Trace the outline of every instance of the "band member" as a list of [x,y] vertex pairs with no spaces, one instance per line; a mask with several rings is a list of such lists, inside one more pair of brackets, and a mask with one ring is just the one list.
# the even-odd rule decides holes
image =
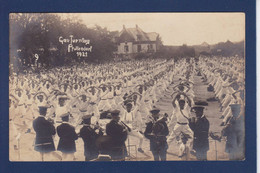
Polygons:
[[83,126],[80,130],[80,134],[79,135],[82,139],[84,143],[84,149],[85,161],[90,161],[97,158],[99,153],[99,152],[96,145],[96,141],[98,137],[103,135],[103,133],[100,128],[97,133],[96,130],[99,128],[96,126],[92,127],[91,124],[91,119],[92,115],[86,115],[82,117],[83,121],[82,120]]
[[68,113],[61,116],[62,122],[63,120],[62,124],[57,127],[57,133],[60,138],[57,150],[61,151],[62,153],[62,160],[67,161],[72,161],[74,158],[74,152],[76,152],[76,147],[75,140],[79,139],[77,133],[76,135],[75,128],[67,122],[69,122],[69,115]]
[[127,138],[127,129],[124,125],[119,122],[120,120],[120,116],[119,118],[120,111],[116,110],[111,112],[112,119],[106,126],[106,134],[111,137],[112,146],[110,152],[110,153],[112,160],[115,160],[124,161],[127,153],[125,142]]
[[47,111],[48,106],[40,106],[39,109],[39,114],[40,114],[33,122],[33,129],[35,130],[36,134],[35,145],[34,149],[39,152],[41,153],[42,161],[44,160],[43,156],[45,155],[43,154],[49,153],[55,151],[55,148],[52,136],[56,134],[55,128],[53,124],[49,121],[45,119],[45,118]]
[[162,160],[160,161],[165,161],[166,159],[166,154],[168,147],[167,140],[166,142],[166,137],[169,133],[169,131],[166,123],[164,119],[159,119],[159,114],[160,110],[155,108],[156,109],[154,109],[150,111],[152,115],[152,119],[151,121],[147,123],[147,125],[146,129],[144,133],[145,137],[149,139],[150,141],[150,149],[154,157],[154,160],[157,161]]
[[204,111],[204,107],[198,106],[194,107],[191,109],[194,110],[196,115],[196,119],[195,117],[189,119],[189,125],[192,130],[194,133],[193,149],[196,151],[196,158],[199,160],[207,160],[207,152],[209,149],[209,142],[208,138],[209,130],[209,122],[208,120],[203,113]]
[[232,160],[240,160],[244,158],[245,146],[244,136],[245,132],[244,121],[244,116],[245,115],[241,114],[241,105],[239,104],[232,104],[230,105],[232,112],[232,116],[225,127],[222,131],[222,135],[227,137],[226,146],[226,152],[229,153],[229,159]]

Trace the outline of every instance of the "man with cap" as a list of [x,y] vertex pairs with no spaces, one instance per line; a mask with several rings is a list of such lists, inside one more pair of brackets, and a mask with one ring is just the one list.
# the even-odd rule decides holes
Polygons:
[[78,135],[76,134],[75,129],[72,125],[69,124],[69,118],[70,114],[68,113],[61,115],[62,123],[62,124],[57,127],[57,133],[60,138],[57,149],[58,150],[62,152],[62,160],[67,161],[72,161],[74,158],[74,152],[76,152],[76,147],[75,140],[79,139],[78,138]]
[[204,107],[200,106],[199,106],[192,107],[191,111],[195,111],[196,117],[196,118],[194,117],[189,119],[189,125],[191,129],[194,133],[193,149],[196,151],[196,158],[199,160],[207,160],[207,152],[209,149],[209,142],[208,138],[209,128],[209,122],[208,120],[203,113],[204,111]]
[[160,110],[156,108],[155,108],[149,112],[152,114],[152,118],[150,122],[148,122],[144,133],[145,137],[149,139],[150,141],[150,149],[154,157],[154,160],[157,161],[161,160],[162,161],[166,161],[166,154],[168,147],[166,137],[169,133],[168,126],[167,128],[166,120],[164,117],[159,119],[160,115],[159,114]]
[[[103,133],[101,129],[99,127],[99,131],[97,126],[93,127],[91,125],[91,119],[92,115],[86,115],[82,117],[82,120],[83,126],[80,130],[79,136],[81,137],[84,143],[84,149],[85,161],[90,161],[97,158],[99,153],[98,148],[97,150],[96,142],[97,138],[103,135]],[[98,130],[98,132],[95,131]]]
[[49,121],[45,119],[45,118],[47,111],[48,106],[39,106],[39,114],[40,114],[33,122],[33,129],[35,130],[36,134],[36,136],[34,148],[35,150],[41,153],[42,161],[43,161],[44,157],[43,159],[44,154],[50,153],[56,150],[54,144],[52,136],[56,134],[56,133],[54,125]]
[[127,127],[121,123],[120,122],[120,118],[119,116],[120,112],[119,110],[115,110],[111,112],[111,115],[112,119],[106,126],[106,134],[111,137],[112,146],[110,150],[110,155],[112,159],[113,160],[117,160],[124,161],[127,153],[125,142],[127,138]]

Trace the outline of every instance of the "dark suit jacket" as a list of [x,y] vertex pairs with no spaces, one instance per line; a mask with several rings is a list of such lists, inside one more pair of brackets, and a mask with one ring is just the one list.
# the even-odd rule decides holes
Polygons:
[[107,135],[112,137],[114,141],[114,143],[116,146],[120,146],[124,145],[127,138],[127,132],[122,130],[124,130],[124,127],[117,123],[116,121],[112,120],[106,125],[106,131]]
[[166,122],[163,121],[156,125],[161,125],[159,126],[163,127],[161,131],[156,134],[152,135],[150,134],[153,133],[154,133],[154,126],[153,122],[148,122],[144,133],[145,137],[149,139],[150,141],[150,150],[153,151],[167,150],[168,146],[166,139],[166,137],[169,133],[169,131]]
[[55,135],[56,133],[54,125],[50,122],[48,121],[43,117],[37,117],[33,122],[33,127],[36,133],[35,145],[34,149],[37,151],[42,152],[48,152],[55,151],[55,148],[54,143],[52,137],[52,135]]
[[79,139],[78,138],[78,135],[76,134],[75,129],[74,127],[66,123],[63,123],[57,127],[57,133],[60,138],[57,150],[58,150],[65,153],[72,153],[76,152],[76,147],[75,140]]
[[106,126],[106,132],[109,137],[111,137],[111,146],[112,146],[110,150],[110,154],[113,160],[115,160],[124,159],[127,153],[126,149],[125,142],[127,138],[127,131],[123,131],[124,129],[125,128],[116,122],[117,121],[111,120]]
[[99,152],[96,145],[96,141],[98,137],[103,135],[103,133],[96,133],[94,129],[89,126],[83,126],[80,131],[80,136],[83,140],[84,144],[84,154],[87,158],[87,159],[91,160],[98,157]]
[[189,121],[189,125],[191,129],[194,133],[194,137],[193,148],[195,151],[208,151],[209,149],[209,142],[208,138],[209,128],[209,123],[208,119],[204,116],[204,117],[196,119],[196,121],[194,122]]

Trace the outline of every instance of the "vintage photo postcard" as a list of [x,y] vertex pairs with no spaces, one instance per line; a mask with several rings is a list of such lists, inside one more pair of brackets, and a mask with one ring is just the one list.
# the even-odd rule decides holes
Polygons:
[[213,161],[242,161],[246,159],[245,150],[245,13],[236,12],[194,13],[154,13],[9,13],[9,22],[9,156],[9,161],[62,161]]

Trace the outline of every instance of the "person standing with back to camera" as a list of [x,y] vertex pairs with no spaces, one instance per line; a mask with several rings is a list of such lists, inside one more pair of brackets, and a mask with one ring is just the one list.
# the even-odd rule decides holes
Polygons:
[[99,152],[96,144],[97,138],[103,135],[103,133],[100,128],[98,134],[96,131],[98,127],[92,127],[91,124],[91,119],[92,115],[86,115],[82,117],[82,120],[83,126],[80,130],[79,136],[81,137],[84,143],[84,149],[85,161],[90,161],[96,159],[98,156]]
[[56,131],[54,125],[49,121],[45,118],[47,111],[48,107],[46,106],[39,106],[39,114],[40,114],[33,122],[33,128],[36,133],[36,136],[34,149],[39,152],[40,152],[42,161],[44,161],[44,155],[47,155],[52,154],[55,150],[54,142],[52,136],[56,134]]
[[68,113],[61,115],[62,122],[63,120],[62,124],[57,127],[57,133],[60,138],[57,150],[61,151],[62,153],[62,160],[65,161],[73,161],[74,159],[74,152],[76,152],[76,147],[75,140],[79,139],[78,138],[78,135],[76,134],[75,129],[72,125],[69,124],[69,118],[70,114]]
[[106,126],[106,133],[110,138],[111,136],[111,145],[110,152],[109,152],[112,159],[113,160],[124,161],[127,153],[125,142],[127,138],[127,127],[126,127],[121,123],[120,122],[120,118],[119,116],[120,112],[119,110],[115,110],[111,112],[112,119]]

